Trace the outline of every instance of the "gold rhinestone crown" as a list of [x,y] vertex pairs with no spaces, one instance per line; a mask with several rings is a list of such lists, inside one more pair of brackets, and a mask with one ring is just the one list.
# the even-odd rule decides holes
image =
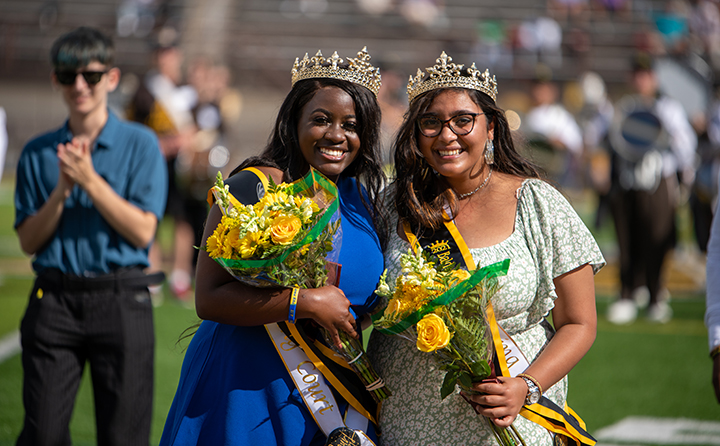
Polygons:
[[291,71],[292,75],[292,85],[301,80],[315,78],[330,78],[344,80],[364,86],[374,93],[377,98],[381,83],[381,77],[379,68],[376,68],[369,62],[370,56],[365,47],[358,53],[357,58],[352,58],[348,57],[346,63],[335,51],[332,56],[326,59],[322,55],[320,49],[315,56],[309,59],[307,52],[302,60],[296,59]]
[[498,92],[496,79],[494,75],[492,77],[487,69],[482,73],[476,67],[474,62],[466,71],[466,75],[462,74],[463,65],[459,65],[452,62],[452,58],[443,51],[433,67],[428,67],[426,70],[429,76],[426,80],[425,75],[419,68],[415,77],[410,76],[407,88],[407,94],[411,103],[415,98],[425,92],[440,88],[457,87],[478,90],[486,94],[496,101]]

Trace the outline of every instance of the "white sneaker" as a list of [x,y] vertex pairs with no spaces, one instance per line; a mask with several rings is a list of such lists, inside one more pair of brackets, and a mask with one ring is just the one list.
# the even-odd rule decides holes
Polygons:
[[186,301],[190,299],[191,283],[191,277],[189,273],[180,269],[176,269],[171,273],[169,283],[172,292],[180,301]]
[[637,316],[637,308],[635,302],[630,299],[620,299],[609,305],[607,313],[607,319],[612,323],[618,325],[624,325],[634,322]]
[[648,306],[650,299],[650,291],[646,286],[642,286],[635,289],[632,294],[632,299],[635,303],[638,309],[644,308]]
[[669,304],[665,301],[660,301],[648,307],[647,316],[648,321],[663,324],[668,323],[672,319],[673,313],[672,309]]

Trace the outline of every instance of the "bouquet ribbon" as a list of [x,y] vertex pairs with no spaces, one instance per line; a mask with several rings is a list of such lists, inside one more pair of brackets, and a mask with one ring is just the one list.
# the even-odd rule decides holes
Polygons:
[[[520,415],[556,434],[564,436],[570,443],[580,446],[591,446],[596,444],[596,440],[586,431],[586,426],[582,419],[566,404],[564,410],[545,396],[541,396],[539,403],[521,408]],[[415,251],[420,246],[436,255],[441,263],[460,264],[464,263],[470,272],[476,268],[470,252],[456,225],[446,216],[445,227],[437,230],[428,236],[416,237],[406,223],[404,228],[406,236]],[[497,322],[491,302],[489,302],[486,311],[492,335],[495,354],[493,359],[496,370],[503,376],[513,377],[522,372],[529,366],[529,362],[516,344]],[[470,278],[465,281],[470,283],[467,287],[461,287],[462,283],[435,299],[431,304],[438,302],[438,306],[452,301],[468,291],[485,277],[504,275],[509,268],[509,259],[473,271]],[[420,320],[427,311],[415,319],[415,313],[396,325],[406,325],[402,328],[389,327],[391,334],[398,333]]]

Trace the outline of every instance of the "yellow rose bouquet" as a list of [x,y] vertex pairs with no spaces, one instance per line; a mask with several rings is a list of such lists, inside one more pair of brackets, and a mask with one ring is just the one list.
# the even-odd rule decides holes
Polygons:
[[[329,284],[336,284],[340,274],[340,265],[336,262],[341,240],[340,214],[337,186],[312,167],[306,176],[292,183],[275,184],[270,177],[264,195],[254,204],[242,204],[232,195],[219,172],[212,193],[223,214],[220,222],[202,249],[236,279],[251,286],[262,287],[279,287],[317,288]],[[332,349],[346,360],[351,368],[359,377],[375,401],[380,402],[391,394],[370,364],[359,341],[340,331],[343,350],[336,349],[333,343],[328,341]],[[322,335],[328,338],[327,332],[322,328]]]
[[[398,336],[415,343],[419,351],[433,354],[441,370],[447,371],[439,395],[443,400],[454,391],[457,383],[467,392],[473,392],[472,385],[492,376],[491,366],[494,352],[492,337],[485,311],[489,301],[498,289],[498,276],[505,275],[509,267],[509,260],[476,269],[470,272],[455,265],[443,265],[432,260],[430,255],[420,248],[416,252],[411,251],[402,255],[400,261],[402,269],[393,286],[387,283],[387,271],[382,275],[376,293],[388,300],[388,304],[382,313],[375,314],[373,318],[374,329],[384,334]],[[500,445],[507,446],[524,444],[513,428],[503,429],[488,421]]]
[[337,193],[335,185],[312,169],[304,178],[295,182],[276,184],[269,177],[267,190],[257,203],[244,205],[235,200],[219,172],[212,193],[223,214],[221,221],[203,247],[213,259],[239,280],[252,286],[319,287],[327,284],[328,272],[333,273],[336,265],[331,262],[334,247],[338,246],[340,238]]

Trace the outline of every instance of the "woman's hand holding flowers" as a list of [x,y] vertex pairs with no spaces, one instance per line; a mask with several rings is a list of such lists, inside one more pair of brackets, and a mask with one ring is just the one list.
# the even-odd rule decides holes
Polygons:
[[326,286],[318,288],[301,290],[298,305],[298,318],[308,318],[313,320],[328,331],[333,344],[339,348],[343,347],[338,332],[340,330],[344,331],[354,338],[358,339],[358,334],[355,328],[355,320],[349,310],[350,302],[346,297],[341,289],[334,286]]
[[502,427],[509,427],[518,415],[525,402],[525,398],[528,391],[527,383],[521,378],[510,378],[501,376],[494,379],[473,384],[473,389],[482,393],[473,395],[463,392],[462,395],[474,408],[478,414],[488,417],[495,425]]

